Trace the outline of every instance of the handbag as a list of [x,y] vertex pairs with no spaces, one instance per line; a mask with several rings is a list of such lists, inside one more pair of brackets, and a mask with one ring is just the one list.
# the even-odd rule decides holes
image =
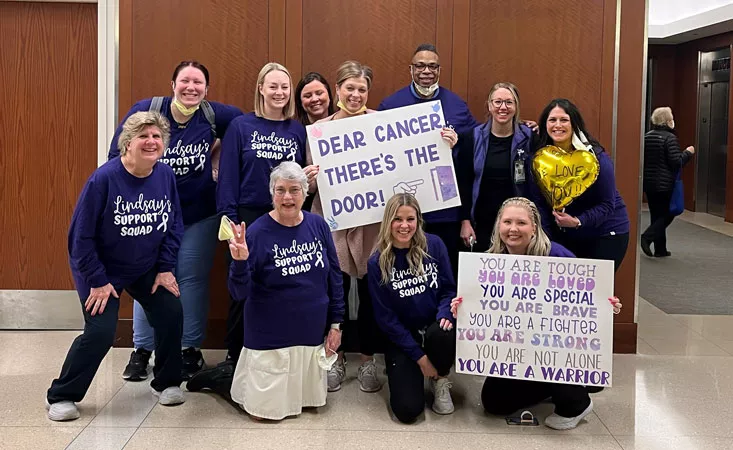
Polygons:
[[681,176],[681,171],[682,170],[678,171],[676,179],[674,183],[669,209],[670,209],[670,215],[677,216],[683,213],[684,209],[684,191],[683,182]]

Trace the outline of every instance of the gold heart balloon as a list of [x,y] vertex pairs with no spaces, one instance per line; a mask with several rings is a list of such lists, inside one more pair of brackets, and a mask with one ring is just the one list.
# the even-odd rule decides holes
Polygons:
[[585,192],[597,179],[599,172],[599,163],[595,154],[591,151],[581,149],[568,152],[558,147],[549,145],[539,149],[535,154],[532,165],[532,169],[537,182],[543,193],[554,210],[561,210]]

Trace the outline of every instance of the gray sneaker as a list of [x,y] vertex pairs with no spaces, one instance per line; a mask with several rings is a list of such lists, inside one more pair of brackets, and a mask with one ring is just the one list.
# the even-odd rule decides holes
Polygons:
[[181,404],[185,402],[185,398],[183,393],[179,386],[173,386],[166,388],[163,392],[156,391],[151,385],[151,390],[154,396],[158,397],[158,401],[161,405],[170,406]]
[[379,391],[381,389],[382,385],[377,376],[377,367],[374,359],[362,363],[358,370],[358,378],[360,385],[360,390],[371,393]]
[[79,419],[80,414],[74,402],[68,401],[61,401],[51,404],[46,403],[46,408],[48,411],[48,418],[53,421],[65,421]]
[[440,378],[436,380],[432,379],[430,381],[431,390],[434,392],[434,399],[432,409],[435,413],[443,415],[452,414],[454,411],[454,406],[450,392],[450,389],[453,383],[446,378]]
[[338,359],[332,366],[329,370],[327,374],[327,378],[328,392],[333,392],[337,391],[341,389],[341,385],[345,377],[345,359]]

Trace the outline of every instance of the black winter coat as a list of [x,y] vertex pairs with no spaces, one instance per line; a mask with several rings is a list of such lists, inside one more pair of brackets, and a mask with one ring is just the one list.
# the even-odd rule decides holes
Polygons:
[[691,159],[692,153],[685,151],[681,151],[677,137],[669,127],[663,126],[655,126],[651,131],[647,132],[644,138],[644,158],[643,191],[648,192],[657,192],[672,191],[677,174],[682,167]]

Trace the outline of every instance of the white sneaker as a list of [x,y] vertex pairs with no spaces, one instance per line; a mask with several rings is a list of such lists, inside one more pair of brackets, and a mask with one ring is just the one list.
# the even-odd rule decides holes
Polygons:
[[328,371],[327,374],[327,378],[328,392],[333,392],[337,391],[341,389],[341,385],[345,377],[345,359],[341,359],[336,361]]
[[575,428],[581,420],[592,412],[593,408],[593,403],[591,399],[589,406],[577,416],[573,417],[566,417],[560,416],[554,413],[549,416],[545,419],[545,425],[553,429],[560,430],[567,430]]
[[452,387],[452,382],[446,378],[440,378],[436,380],[431,378],[430,386],[434,394],[434,400],[432,405],[432,409],[435,413],[443,415],[452,414],[454,411],[454,406],[450,392],[450,388]]
[[373,358],[361,364],[358,370],[358,378],[360,385],[360,390],[370,393],[379,391],[381,389],[382,385],[377,376],[377,368],[375,360]]
[[74,402],[68,401],[62,401],[50,404],[46,401],[46,408],[48,412],[48,418],[53,421],[65,421],[79,419],[80,414]]
[[158,397],[158,401],[161,405],[170,406],[181,404],[185,402],[185,398],[183,393],[179,386],[173,386],[166,388],[163,392],[156,391],[151,385],[151,390],[154,396]]

